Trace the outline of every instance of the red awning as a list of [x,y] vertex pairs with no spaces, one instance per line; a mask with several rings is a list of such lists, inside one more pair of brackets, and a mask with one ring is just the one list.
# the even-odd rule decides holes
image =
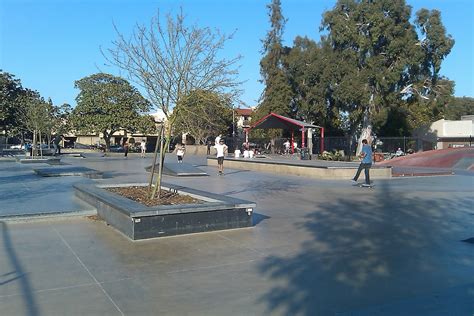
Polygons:
[[270,113],[264,117],[248,128],[248,130],[255,129],[280,129],[296,131],[301,131],[302,129],[315,128],[322,128],[319,126],[313,125],[308,123],[290,118],[280,115],[274,113]]

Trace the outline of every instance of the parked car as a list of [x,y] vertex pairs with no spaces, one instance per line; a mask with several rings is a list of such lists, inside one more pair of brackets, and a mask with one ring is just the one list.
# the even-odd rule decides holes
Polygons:
[[118,145],[110,145],[110,149],[109,147],[110,152],[124,152],[124,150],[122,146]]
[[87,145],[79,143],[75,142],[77,143],[74,143],[74,148],[79,149],[90,149],[90,145]]

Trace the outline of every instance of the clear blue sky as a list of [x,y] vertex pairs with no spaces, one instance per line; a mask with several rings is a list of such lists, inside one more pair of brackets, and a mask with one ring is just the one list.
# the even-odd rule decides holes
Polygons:
[[[161,13],[176,12],[181,5],[190,22],[195,22],[202,26],[217,28],[226,33],[237,31],[233,40],[226,45],[225,54],[229,56],[243,55],[240,77],[244,81],[242,99],[249,106],[255,106],[263,88],[260,83],[259,64],[261,57],[261,41],[269,27],[266,5],[270,0],[95,0],[0,0],[0,69],[13,74],[22,81],[22,86],[39,91],[44,98],[51,97],[55,105],[66,102],[74,106],[78,90],[74,89],[74,81],[102,70],[117,75],[119,70],[104,67],[104,59],[98,47],[108,47],[116,37],[112,22],[116,24],[121,32],[129,34],[136,23],[147,24],[159,8]],[[443,63],[441,73],[456,82],[455,96],[474,96],[474,0],[406,0],[413,8],[413,15],[421,7],[441,10],[443,22],[448,32],[454,37],[456,43],[451,53]],[[283,15],[288,19],[284,35],[286,45],[291,46],[296,35],[306,36],[319,41],[319,29],[322,13],[333,8],[336,0],[282,0]]]

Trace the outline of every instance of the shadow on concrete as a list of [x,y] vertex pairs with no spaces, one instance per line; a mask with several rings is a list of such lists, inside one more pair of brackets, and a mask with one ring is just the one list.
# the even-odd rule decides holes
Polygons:
[[254,226],[259,224],[261,222],[272,217],[269,216],[266,216],[266,215],[254,212],[253,213],[253,224]]
[[129,176],[132,174],[123,172],[108,171],[104,171],[102,175],[103,176],[102,179],[109,179],[119,177]]
[[[35,315],[36,316],[40,315],[32,290],[29,279],[28,278],[28,274],[24,272],[24,270],[20,261],[16,254],[8,229],[7,223],[0,221],[0,226],[2,235],[3,245],[7,255],[7,259],[9,260],[10,264],[15,270],[4,274],[0,276],[0,287],[6,284],[14,281],[18,281],[20,285],[22,297],[24,300],[26,310],[26,314],[31,316]],[[7,276],[6,280],[3,279]]]
[[16,175],[0,177],[0,184],[13,184],[21,182],[26,183],[28,183],[34,181],[38,181],[42,178],[32,172],[31,174]]
[[283,192],[296,192],[300,186],[300,184],[292,181],[286,180],[277,180],[273,181],[265,180],[257,180],[250,182],[238,190],[234,190],[221,193],[221,194],[226,195],[230,195],[248,192],[256,194],[260,196],[272,196],[279,195]]
[[235,171],[225,172],[224,171],[225,175],[239,174],[237,173],[252,172],[249,170],[233,170]]
[[[467,271],[474,271],[474,258],[471,246],[461,242],[459,236],[471,237],[473,217],[471,198],[449,199],[436,198],[432,199],[405,198],[389,191],[388,186],[382,184],[374,191],[362,191],[356,194],[376,194],[376,198],[365,201],[348,196],[343,196],[326,205],[319,206],[296,225],[295,230],[307,230],[312,237],[310,241],[295,246],[296,253],[284,256],[269,256],[259,266],[260,273],[276,284],[256,300],[266,306],[268,314],[301,315],[333,315],[366,307],[413,297],[437,288],[442,289],[458,285],[463,275],[471,275],[464,284],[471,282],[470,289],[463,290],[464,298],[474,299],[472,274]],[[452,308],[466,308],[466,300],[463,305]],[[468,212],[456,212],[459,210],[472,210]]]

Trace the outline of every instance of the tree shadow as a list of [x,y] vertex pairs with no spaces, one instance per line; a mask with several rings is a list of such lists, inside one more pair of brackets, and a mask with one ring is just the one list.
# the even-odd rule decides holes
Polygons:
[[[311,238],[300,245],[295,245],[296,253],[285,256],[270,256],[261,263],[259,268],[262,275],[277,284],[258,298],[258,302],[266,304],[268,313],[278,313],[290,315],[329,315],[372,305],[376,302],[383,302],[389,299],[396,300],[403,296],[417,295],[436,284],[449,287],[450,275],[458,275],[474,270],[474,254],[458,244],[464,244],[466,248],[473,246],[460,242],[460,236],[468,237],[472,235],[473,214],[468,212],[458,212],[457,210],[472,210],[473,198],[448,199],[436,198],[428,199],[412,198],[390,192],[387,185],[380,185],[373,193],[377,194],[374,200],[361,201],[350,196],[343,196],[328,204],[319,206],[296,225],[295,230],[303,230],[308,232]],[[420,275],[432,276],[423,287]],[[442,275],[436,276],[431,275],[442,270]]]
[[33,294],[29,279],[27,273],[25,273],[21,263],[16,253],[10,236],[8,227],[6,223],[0,220],[0,227],[2,234],[3,245],[7,255],[7,258],[14,270],[4,274],[0,276],[0,286],[16,281],[19,282],[26,309],[26,315],[40,315],[35,298]]
[[287,180],[258,180],[258,179],[247,183],[241,189],[224,192],[220,194],[226,195],[230,195],[242,193],[246,192],[250,192],[256,194],[260,196],[273,196],[281,194],[281,192],[296,192],[300,186],[299,183]]
[[41,177],[33,173],[29,174],[25,174],[6,176],[0,177],[0,184],[6,184],[25,183],[29,183],[33,182],[40,181]]

